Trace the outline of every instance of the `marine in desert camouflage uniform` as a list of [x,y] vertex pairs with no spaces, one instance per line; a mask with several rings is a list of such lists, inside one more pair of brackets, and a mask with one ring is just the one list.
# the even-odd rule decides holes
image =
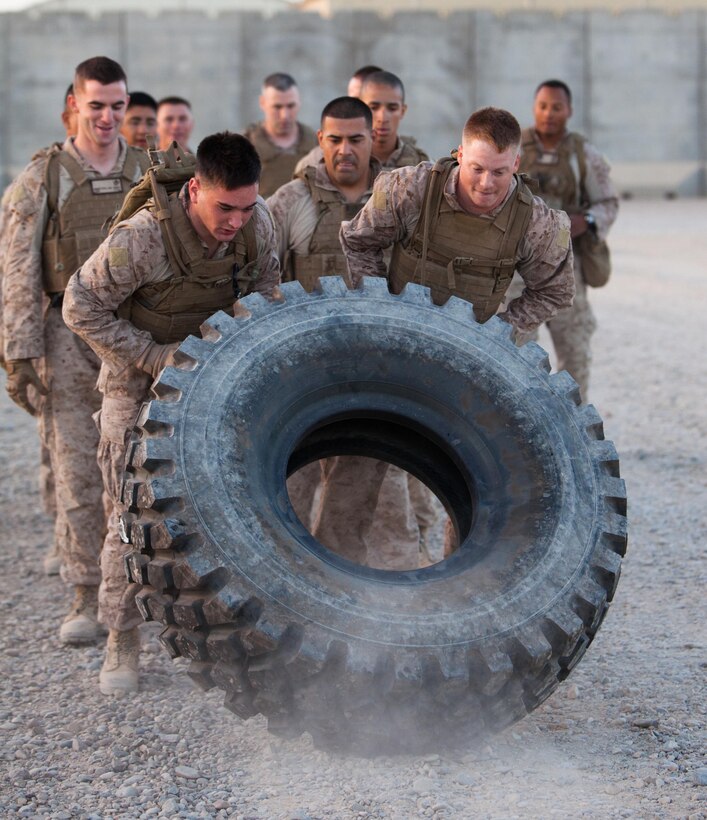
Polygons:
[[297,119],[301,104],[299,90],[293,77],[283,72],[278,72],[265,77],[259,99],[259,104],[264,116],[262,122],[249,124],[243,133],[256,147],[263,166],[260,188],[262,196],[269,197],[281,186],[291,180],[298,160],[318,144],[315,132]]
[[[350,97],[340,97],[330,102],[323,110],[318,136],[323,156],[315,167],[306,167],[296,179],[280,188],[268,201],[277,229],[279,254],[283,271],[283,280],[298,280],[308,292],[313,289],[320,275],[340,275],[348,279],[345,259],[338,238],[342,221],[353,217],[370,197],[374,180],[381,167],[372,156],[372,116],[370,108],[360,100]],[[312,515],[312,506],[320,478],[320,466],[319,461],[300,470],[288,479],[288,493],[300,520],[311,529],[318,540],[351,560],[382,568],[400,569],[418,567],[420,534],[415,516],[410,504],[407,473],[392,465],[386,475],[377,516],[375,536],[373,540],[352,525],[347,543],[330,540],[328,531],[319,525],[321,511]],[[368,463],[370,459],[344,457],[350,470],[359,462]],[[349,509],[344,514],[350,518],[353,512]],[[321,465],[325,472],[331,466]]]
[[574,248],[574,267],[576,294],[572,306],[559,311],[547,324],[556,352],[558,369],[568,371],[578,383],[583,401],[587,402],[591,360],[590,341],[596,327],[596,321],[589,303],[586,283],[582,271],[582,256],[577,240],[589,230],[600,240],[604,240],[618,213],[619,199],[610,178],[610,166],[598,150],[579,134],[567,131],[566,124],[572,113],[571,90],[561,80],[546,80],[536,90],[534,105],[535,126],[524,130],[520,169],[539,180],[541,196],[550,207],[562,209],[569,214]]
[[[429,285],[434,303],[443,304],[452,294],[473,301],[477,321],[484,322],[495,313],[516,269],[527,285],[522,295],[510,304],[501,318],[511,324],[516,334],[529,332],[572,301],[574,289],[569,217],[561,212],[549,209],[541,199],[533,197],[522,179],[516,175],[520,160],[520,127],[511,113],[488,107],[474,113],[467,121],[455,160],[424,164],[380,174],[369,202],[351,222],[342,224],[341,240],[354,286],[365,276],[387,277],[392,291],[398,294],[409,280]],[[322,490],[322,510],[338,510],[345,495],[350,508],[369,511],[371,497],[377,497],[380,480],[379,472],[373,469],[352,479],[343,468],[330,471]],[[326,524],[343,539],[348,523],[332,516]],[[383,254],[393,245],[389,273]],[[362,519],[358,527],[365,528],[369,523]]]
[[226,132],[208,137],[198,146],[195,176],[169,199],[169,212],[178,245],[173,247],[153,207],[144,208],[118,225],[69,282],[64,305],[64,320],[101,358],[99,385],[102,396],[98,458],[112,509],[101,557],[102,579],[99,595],[99,618],[110,630],[106,657],[100,676],[101,691],[108,694],[137,690],[139,645],[137,626],[141,619],[134,601],[136,587],[127,583],[122,560],[127,549],[120,539],[117,520],[124,509],[120,501],[120,483],[130,431],[155,377],[169,364],[180,342],[190,334],[198,334],[202,322],[219,309],[232,310],[235,299],[252,291],[271,296],[280,279],[272,219],[257,189],[261,163],[252,145],[244,137]]
[[[29,397],[32,407],[38,412],[38,426],[40,441],[39,489],[43,507],[47,515],[54,520],[54,535],[53,540],[43,559],[43,567],[46,574],[52,576],[59,574],[61,562],[61,545],[67,534],[67,525],[63,515],[58,513],[56,500],[54,474],[51,465],[51,456],[46,437],[51,431],[51,425],[47,423],[50,413],[50,396],[43,397],[31,388]],[[4,351],[1,289],[5,250],[9,242],[9,237],[5,233],[10,216],[10,205],[14,183],[10,183],[3,194],[0,204],[0,366],[4,366]],[[66,138],[76,136],[76,114],[69,106],[69,96],[73,94],[73,84],[70,84],[64,96],[64,107],[61,116]],[[61,143],[55,143],[51,146],[41,149],[32,158],[32,162],[49,153],[54,147],[61,148]]]
[[31,163],[16,180],[10,201],[9,238],[4,267],[3,286],[5,352],[8,368],[7,390],[14,402],[33,413],[31,388],[50,398],[45,438],[51,449],[51,461],[55,477],[57,506],[68,527],[61,558],[63,580],[75,588],[75,600],[58,633],[62,643],[80,643],[97,639],[104,632],[96,620],[97,591],[100,575],[98,557],[105,527],[101,477],[96,461],[98,435],[91,415],[100,408],[100,396],[95,386],[100,364],[92,350],[66,327],[61,317],[61,305],[68,277],[101,242],[103,221],[118,208],[126,191],[141,175],[148,159],[144,152],[130,148],[118,134],[128,99],[124,72],[118,64],[102,56],[82,62],[76,70],[70,103],[77,116],[77,136],[66,141],[61,150],[52,151]]

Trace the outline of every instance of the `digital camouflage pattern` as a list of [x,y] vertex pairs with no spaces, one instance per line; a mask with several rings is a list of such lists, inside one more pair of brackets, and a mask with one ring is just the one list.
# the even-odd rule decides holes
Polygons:
[[[384,257],[384,251],[398,241],[406,248],[421,213],[428,176],[433,166],[431,162],[382,173],[376,180],[373,193],[368,203],[354,219],[342,225],[340,239],[347,257],[349,272],[355,286],[364,275],[387,277],[387,268]],[[530,221],[524,238],[520,244],[517,271],[524,280],[525,290],[519,298],[511,302],[503,318],[511,323],[519,334],[530,332],[562,308],[571,305],[575,290],[569,220],[565,213],[549,209],[541,199],[535,197]],[[453,210],[463,212],[455,194],[459,171],[455,167],[450,174],[444,193],[445,200]],[[513,180],[506,198],[487,218],[492,220],[514,192],[517,183]]]
[[[153,341],[149,333],[138,329],[125,319],[118,318],[116,311],[130,296],[142,287],[167,280],[173,276],[157,217],[148,209],[139,212],[118,226],[70,280],[64,299],[64,317],[69,327],[90,345],[102,361],[98,386],[103,398],[99,419],[100,439],[98,458],[111,508],[101,559],[102,579],[99,595],[99,620],[111,629],[126,631],[140,623],[141,618],[134,604],[135,586],[127,583],[121,561],[127,547],[121,542],[118,531],[118,518],[124,508],[120,502],[119,492],[128,439],[138,411],[148,395],[153,378],[136,365]],[[279,265],[275,249],[275,235],[272,220],[263,200],[259,197],[251,220],[255,228],[259,275],[253,282],[252,291],[271,296],[279,281]],[[230,246],[223,242],[212,258],[223,257]],[[184,188],[179,199],[186,206]]]

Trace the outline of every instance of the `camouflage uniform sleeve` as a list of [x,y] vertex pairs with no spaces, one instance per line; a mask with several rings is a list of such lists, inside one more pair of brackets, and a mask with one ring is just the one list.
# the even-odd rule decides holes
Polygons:
[[258,292],[267,297],[271,297],[275,288],[280,282],[280,265],[277,251],[276,232],[272,216],[264,200],[258,197],[254,214],[257,252],[257,268],[258,274],[247,292]]
[[618,214],[619,202],[618,195],[610,177],[610,165],[603,155],[591,144],[585,143],[585,154],[586,168],[585,191],[589,201],[589,207],[595,219],[599,239],[605,239]]
[[4,191],[0,205],[0,361],[4,361],[4,342],[3,321],[2,298],[2,277],[4,266],[5,251],[7,242],[6,229],[10,211],[9,204],[13,183],[11,183]]
[[21,174],[13,185],[9,203],[9,214],[3,236],[6,244],[2,282],[2,291],[5,358],[10,360],[41,357],[44,353],[43,309],[44,295],[42,284],[42,241],[48,218],[45,189],[43,183],[47,158],[43,157],[31,163]]
[[[302,180],[294,180],[278,189],[266,202],[274,223],[277,243],[277,252],[283,277],[286,269],[286,260],[289,252],[293,250],[304,253],[308,250],[309,243],[302,249],[302,231],[297,229],[301,222],[301,212],[304,205],[311,201],[306,185]],[[309,225],[309,232],[304,238],[308,240],[316,224],[316,212],[313,223]]]
[[529,226],[520,247],[520,260],[516,269],[524,281],[525,288],[522,294],[510,303],[505,313],[500,314],[500,318],[511,323],[519,334],[528,333],[552,317],[561,309],[571,305],[575,292],[572,248],[570,238],[570,220],[566,213],[549,208],[540,198],[534,196],[534,206]]
[[63,317],[68,327],[86,341],[107,366],[113,375],[119,374],[137,360],[152,341],[151,333],[137,329],[131,322],[117,317],[116,310],[141,286],[168,278],[171,274],[157,221],[148,212],[144,211],[118,226],[70,279],[64,296]]
[[348,268],[354,287],[366,276],[387,277],[387,269],[384,259],[384,251],[396,242],[405,243],[409,238],[419,216],[430,166],[425,164],[381,172],[376,179],[371,197],[354,219],[342,222],[340,233],[340,241],[347,259]]
[[297,179],[281,187],[268,201],[275,224],[278,241],[278,252],[280,263],[282,281],[291,281],[295,278],[294,271],[294,257],[308,255],[312,236],[318,223],[318,210],[304,181]]

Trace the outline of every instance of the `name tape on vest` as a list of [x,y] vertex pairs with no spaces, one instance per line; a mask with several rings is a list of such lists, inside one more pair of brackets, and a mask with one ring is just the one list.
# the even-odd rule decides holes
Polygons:
[[100,195],[109,194],[113,194],[122,192],[122,180],[117,178],[113,179],[101,179],[91,180],[91,186],[93,194]]

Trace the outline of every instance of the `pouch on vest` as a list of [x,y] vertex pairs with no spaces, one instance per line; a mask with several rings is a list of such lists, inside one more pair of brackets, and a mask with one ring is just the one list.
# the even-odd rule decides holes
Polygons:
[[604,286],[609,280],[611,273],[611,264],[609,248],[606,242],[597,238],[592,231],[589,230],[574,240],[574,250],[581,255],[581,270],[583,279],[588,286],[595,288]]
[[[582,277],[587,285],[595,288],[604,286],[608,281],[611,274],[611,264],[609,248],[606,242],[597,238],[592,231],[588,230],[574,241],[574,249],[580,253]],[[584,151],[584,140],[576,137],[575,142],[577,156],[580,169],[580,186],[582,205],[586,212],[591,206],[584,184],[586,174],[586,159]]]

